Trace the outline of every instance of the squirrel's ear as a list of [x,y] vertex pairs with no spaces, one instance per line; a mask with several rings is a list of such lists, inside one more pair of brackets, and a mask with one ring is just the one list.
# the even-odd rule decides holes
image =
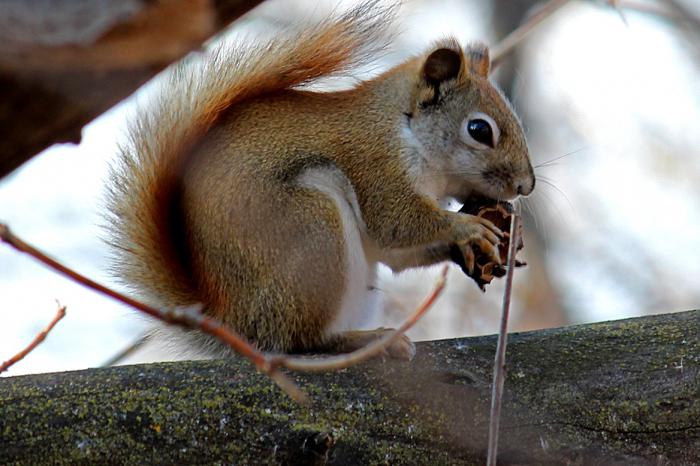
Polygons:
[[418,101],[422,107],[437,104],[440,100],[440,95],[446,88],[442,84],[450,81],[454,81],[464,74],[464,57],[461,49],[455,41],[449,40],[439,45],[428,55],[423,64],[421,72],[421,77],[419,86]]
[[423,67],[423,78],[431,86],[436,87],[444,81],[457,78],[462,68],[462,55],[461,50],[443,47],[435,50],[427,57]]
[[466,59],[466,68],[472,73],[487,78],[490,70],[490,60],[488,47],[481,43],[471,44],[465,51]]

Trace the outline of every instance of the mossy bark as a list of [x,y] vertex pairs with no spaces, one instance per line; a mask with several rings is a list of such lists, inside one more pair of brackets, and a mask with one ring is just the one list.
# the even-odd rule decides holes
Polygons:
[[[311,407],[298,406],[243,360],[164,363],[16,377],[0,379],[0,464],[379,464],[484,464],[486,452],[490,390],[495,336],[420,343],[414,362],[377,361],[335,373],[292,375],[314,401]],[[681,313],[510,335],[509,341],[499,464],[674,464],[700,464],[700,310]]]

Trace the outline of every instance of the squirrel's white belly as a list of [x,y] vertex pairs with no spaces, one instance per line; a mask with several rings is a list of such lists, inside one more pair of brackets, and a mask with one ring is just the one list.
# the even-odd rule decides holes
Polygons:
[[334,201],[342,221],[345,246],[346,268],[345,275],[345,288],[339,309],[337,310],[335,318],[331,320],[325,329],[328,335],[356,329],[375,328],[380,302],[380,295],[375,289],[377,263],[375,258],[376,254],[372,253],[372,242],[368,237],[366,228],[353,187],[347,178],[339,169],[330,167],[308,169],[298,179],[299,184],[322,192]]

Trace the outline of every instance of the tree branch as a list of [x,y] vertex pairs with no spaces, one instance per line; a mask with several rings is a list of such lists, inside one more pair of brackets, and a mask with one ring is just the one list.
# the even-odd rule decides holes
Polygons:
[[[484,464],[486,459],[492,368],[496,336],[420,343],[414,362],[374,361],[339,372],[289,375],[317,401],[311,406],[301,406],[282,396],[266,379],[242,359],[152,364],[0,379],[0,464],[173,464],[192,463],[281,464]],[[696,464],[700,463],[700,396],[699,391],[700,311],[681,313],[509,335],[506,388],[503,401],[499,464],[568,464],[643,465]]]
[[27,347],[5,362],[0,367],[0,373],[8,370],[13,365],[21,360],[34,350],[38,345],[42,343],[54,327],[66,314],[66,306],[60,306],[56,314],[50,323],[40,332],[36,336],[32,342]]

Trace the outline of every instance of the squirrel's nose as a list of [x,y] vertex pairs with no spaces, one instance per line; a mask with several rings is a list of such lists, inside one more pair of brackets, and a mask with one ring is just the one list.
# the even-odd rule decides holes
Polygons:
[[526,196],[530,194],[534,190],[535,184],[535,177],[531,176],[526,179],[521,179],[517,185],[516,192],[517,190],[518,195]]

